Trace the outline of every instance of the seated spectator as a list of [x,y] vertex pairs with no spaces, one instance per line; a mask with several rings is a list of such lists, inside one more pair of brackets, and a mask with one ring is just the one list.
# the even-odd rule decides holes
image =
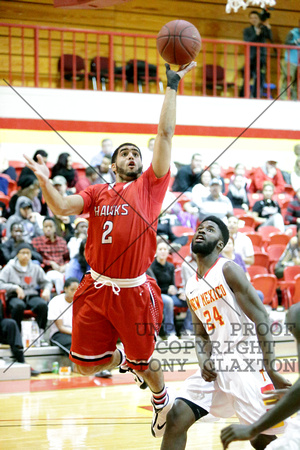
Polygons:
[[228,228],[230,236],[233,239],[235,251],[240,254],[246,266],[251,266],[254,262],[254,251],[252,242],[250,238],[245,234],[238,231],[239,220],[236,216],[231,216],[228,220]]
[[192,201],[198,207],[200,202],[201,204],[201,199],[199,203],[199,199],[205,198],[206,197],[210,195],[210,183],[212,179],[212,175],[211,175],[210,171],[206,170],[201,174],[200,178],[200,182],[195,185],[192,190],[191,202]]
[[[22,342],[21,332],[20,331],[16,321],[10,318],[4,318],[3,307],[1,300],[0,302],[0,341],[2,344],[6,344],[10,346],[13,357],[16,362],[23,364],[25,363],[23,343]],[[41,373],[31,368],[31,376],[37,376]]]
[[254,193],[263,191],[264,183],[268,181],[272,183],[274,187],[274,193],[278,194],[284,192],[285,188],[285,182],[281,172],[276,166],[277,162],[271,160],[267,161],[265,165],[256,169],[252,177],[252,182],[250,186],[250,192]]
[[102,140],[101,145],[101,151],[91,159],[91,166],[94,167],[100,166],[101,163],[104,156],[110,156],[111,158],[113,151],[113,144],[111,139],[107,138],[106,138]]
[[232,181],[230,182],[228,190],[227,196],[231,202],[233,208],[239,208],[243,209],[246,211],[250,210],[249,209],[249,202],[247,194],[245,187],[244,177],[240,175],[235,175]]
[[[67,242],[74,234],[73,224],[75,219],[75,215],[66,216],[56,215],[52,217],[54,218],[57,230],[57,235],[64,238]],[[71,190],[68,189],[66,179],[62,176],[55,176],[52,181],[54,188],[59,192],[62,197],[65,197],[72,194]]]
[[56,163],[53,167],[51,173],[51,178],[53,179],[58,175],[62,176],[66,179],[68,188],[74,188],[73,192],[75,192],[75,187],[76,184],[78,180],[78,174],[76,170],[72,168],[72,159],[70,154],[68,153],[61,153],[58,158],[57,162]]
[[291,184],[295,192],[297,192],[300,188],[300,157],[298,157],[295,162],[294,169],[292,173],[291,174]]
[[[150,266],[154,274],[161,291],[162,298],[164,306],[163,312],[164,316],[163,325],[166,337],[171,341],[177,339],[174,321],[174,306],[180,306],[178,307],[186,306],[185,295],[178,293],[178,289],[175,285],[175,268],[173,264],[168,262],[167,259],[169,252],[169,246],[164,242],[159,242],[157,246],[156,257],[151,266]],[[187,330],[192,330],[192,322],[191,313],[187,314],[183,324],[183,328],[180,334],[185,334]]]
[[38,223],[38,213],[33,213],[33,205],[31,200],[28,197],[22,196],[17,199],[15,214],[9,217],[6,223],[6,236],[9,240],[11,231],[11,227],[13,223],[21,223],[23,226],[23,238],[26,242],[30,242],[35,237],[42,235],[43,233]]
[[204,170],[202,154],[197,153],[192,156],[191,164],[183,166],[179,169],[172,186],[172,192],[183,192],[187,193],[191,192],[193,187],[199,182],[201,172]]
[[181,205],[177,200],[177,196],[172,192],[168,189],[166,192],[163,202],[161,212],[161,217],[163,220],[168,219],[171,226],[186,226],[195,229],[198,217],[198,209],[197,211],[197,215],[184,211]]
[[98,177],[94,183],[95,184],[97,184],[114,183],[116,179],[115,175],[111,168],[111,161],[112,161],[110,156],[104,156],[100,165],[101,166],[97,166]]
[[69,263],[66,268],[65,277],[65,279],[70,278],[74,278],[74,277],[80,280],[82,279],[85,273],[89,270],[90,270],[90,267],[87,262],[85,256],[85,251],[86,239],[83,239],[80,244],[79,250],[78,252],[75,256],[71,258]]
[[9,214],[11,215],[15,214],[15,209],[16,203],[19,197],[24,196],[28,198],[32,201],[32,208],[33,212],[37,212],[37,213],[41,214],[42,208],[41,202],[38,197],[40,190],[39,182],[36,177],[31,175],[26,175],[28,176],[24,176],[18,180],[18,185],[21,189],[16,192],[10,199],[9,204]]
[[[23,236],[24,231],[22,223],[15,222],[11,225],[10,234],[11,237],[2,244],[0,246],[0,264],[4,266],[13,258],[16,256],[16,249],[20,244],[25,242]],[[32,257],[32,260],[39,261],[37,262],[42,263],[42,256],[30,245]]]
[[234,168],[234,175],[231,177],[230,182],[232,182],[236,175],[241,175],[243,178],[243,184],[247,192],[249,191],[249,188],[252,180],[246,177],[246,168],[243,163],[238,163]]
[[[21,322],[23,318],[24,309],[31,309],[37,316],[37,322],[40,329],[45,330],[47,321],[47,303],[50,298],[51,284],[42,268],[38,265],[31,262],[31,246],[27,243],[20,243],[16,250],[17,255],[14,259],[10,260],[0,273],[0,289],[5,289],[7,298],[7,306],[12,318],[16,321],[20,331],[21,329]],[[41,296],[37,288],[42,289]]]
[[283,278],[284,268],[288,266],[300,265],[300,225],[298,222],[297,227],[297,232],[296,236],[292,237],[281,256],[275,267],[274,271],[277,278]]
[[99,176],[98,175],[97,170],[92,167],[88,166],[85,170],[85,177],[80,177],[75,185],[76,193],[78,193],[91,185],[95,183]]
[[69,355],[71,346],[73,309],[71,305],[73,301],[74,295],[79,285],[79,280],[74,277],[69,277],[64,283],[64,293],[58,295],[52,298],[48,307],[48,319],[51,323],[49,329],[49,336],[51,345],[55,345],[61,348],[65,354]]
[[300,223],[300,187],[299,187],[293,200],[288,204],[285,219],[285,223],[286,221],[289,225],[292,224],[296,224]]
[[218,162],[214,162],[209,168],[212,178],[219,180],[222,184],[221,183],[222,189],[222,193],[226,192],[225,191],[225,183],[224,179],[221,175],[221,167]]
[[32,240],[32,244],[36,251],[42,255],[44,268],[49,280],[54,284],[57,294],[61,293],[63,289],[64,279],[64,274],[66,269],[66,265],[69,261],[69,253],[66,241],[57,235],[55,220],[50,217],[46,217],[43,222],[43,236],[36,237]]
[[158,220],[157,231],[157,236],[161,236],[165,238],[172,246],[177,252],[181,247],[182,246],[186,244],[188,240],[188,236],[177,236],[173,233],[171,223],[171,221],[169,217],[162,215],[161,215]]
[[250,277],[247,271],[246,266],[241,255],[240,254],[235,252],[234,243],[233,238],[229,236],[228,242],[221,252],[221,256],[222,256],[233,261],[242,268],[246,275],[248,280],[250,280]]
[[215,178],[213,178],[210,183],[210,195],[202,200],[199,209],[199,217],[200,221],[204,219],[207,215],[214,215],[221,219],[227,224],[227,218],[233,215],[233,210],[232,205],[229,199],[221,193],[222,187],[222,180]]
[[67,245],[69,251],[70,259],[74,257],[78,254],[80,245],[82,241],[83,240],[87,238],[88,225],[89,223],[87,219],[81,217],[77,217],[79,218],[75,219],[74,224],[75,230],[74,235],[69,241]]
[[257,201],[253,206],[252,211],[252,215],[257,223],[261,226],[273,226],[278,228],[282,233],[285,230],[283,217],[282,216],[280,207],[278,203],[272,199],[274,192],[274,185],[270,182],[265,182],[263,188],[263,200]]
[[[232,237],[229,237],[228,241],[226,245],[223,249],[221,253],[221,257],[222,256],[233,261],[243,269],[248,280],[250,281],[250,276],[248,272],[245,264],[242,257],[239,253],[236,253],[235,248],[234,241]],[[262,292],[257,290],[257,294],[263,303],[264,297],[264,296]]]
[[[15,168],[11,166],[9,166],[9,163],[6,157],[2,154],[0,157],[0,173],[2,173],[9,176],[12,180],[16,181],[17,179],[17,174]],[[2,149],[0,153],[4,151]]]

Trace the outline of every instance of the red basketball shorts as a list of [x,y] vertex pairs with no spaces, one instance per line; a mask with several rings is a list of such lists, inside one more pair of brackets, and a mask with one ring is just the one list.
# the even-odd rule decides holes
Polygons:
[[147,281],[140,286],[129,288],[121,288],[118,295],[114,293],[111,286],[104,286],[99,289],[94,288],[94,281],[89,273],[83,279],[74,295],[73,307],[72,344],[70,354],[70,359],[77,364],[85,366],[94,366],[107,363],[116,349],[116,345],[118,338],[123,342],[126,355],[126,361],[129,367],[139,370],[145,370],[148,366],[155,347],[155,343],[162,321],[163,304],[160,293],[160,289],[152,278],[147,276]]

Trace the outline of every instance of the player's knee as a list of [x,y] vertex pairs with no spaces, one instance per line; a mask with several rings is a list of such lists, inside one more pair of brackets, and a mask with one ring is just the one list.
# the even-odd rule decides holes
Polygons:
[[186,404],[179,399],[177,399],[174,404],[170,411],[168,412],[167,417],[166,426],[169,432],[173,434],[181,434],[186,432],[192,424],[194,422],[194,418],[190,419],[189,414],[183,414],[183,409],[185,409]]

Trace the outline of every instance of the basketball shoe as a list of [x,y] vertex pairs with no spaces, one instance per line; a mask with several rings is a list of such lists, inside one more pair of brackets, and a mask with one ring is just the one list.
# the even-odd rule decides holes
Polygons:
[[166,425],[166,418],[168,413],[172,407],[175,399],[175,394],[171,389],[167,388],[167,394],[165,403],[162,406],[158,407],[154,405],[153,399],[150,400],[153,406],[153,416],[151,428],[151,432],[154,437],[159,438],[163,436],[165,431]]
[[123,348],[118,348],[119,351],[121,355],[121,362],[119,366],[119,372],[122,373],[130,372],[133,375],[135,383],[137,384],[140,389],[146,389],[148,386],[146,382],[143,378],[143,377],[139,375],[136,371],[128,366],[126,362],[126,357]]

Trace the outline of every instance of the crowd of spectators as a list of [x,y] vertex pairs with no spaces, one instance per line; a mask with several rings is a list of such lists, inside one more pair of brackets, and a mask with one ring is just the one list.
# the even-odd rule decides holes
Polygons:
[[[207,215],[213,214],[221,218],[228,225],[230,236],[228,247],[222,254],[236,262],[246,270],[255,263],[255,251],[251,240],[242,229],[247,220],[253,221],[253,233],[262,227],[272,225],[281,233],[289,233],[291,225],[300,229],[300,161],[300,144],[295,147],[296,161],[290,178],[292,185],[286,182],[286,174],[282,174],[275,161],[267,161],[260,167],[248,169],[240,162],[233,168],[223,169],[217,161],[208,167],[199,151],[193,155],[190,164],[176,167],[162,209],[158,222],[156,257],[148,273],[155,277],[161,289],[164,303],[164,320],[161,335],[171,340],[180,336],[188,336],[192,330],[191,316],[186,306],[184,287],[188,278],[196,268],[196,261],[190,251],[191,238],[199,222]],[[71,336],[69,316],[56,321],[55,313],[72,301],[74,289],[89,268],[84,253],[88,227],[88,219],[82,216],[55,216],[48,208],[42,197],[37,179],[32,171],[26,167],[15,178],[18,189],[10,194],[9,204],[1,203],[0,288],[6,290],[6,306],[0,310],[0,341],[10,343],[15,359],[23,363],[20,333],[24,310],[31,310],[41,330],[46,328],[47,318],[54,321],[51,331],[51,341],[68,352]],[[59,155],[57,163],[52,166],[51,177],[54,186],[63,197],[79,191],[93,184],[108,182],[113,183],[115,179],[110,167],[113,145],[111,139],[103,139],[101,150],[91,161],[92,165],[79,175],[72,165],[71,157],[67,152]],[[275,269],[275,274],[281,279],[285,265],[300,264],[298,253],[299,233],[290,240]],[[177,326],[174,307],[187,311],[184,320]],[[45,150],[38,150],[34,155],[35,160],[42,158],[51,167]],[[145,151],[145,160],[149,159],[155,141],[151,138]],[[2,169],[14,177],[14,171],[6,164]]]

